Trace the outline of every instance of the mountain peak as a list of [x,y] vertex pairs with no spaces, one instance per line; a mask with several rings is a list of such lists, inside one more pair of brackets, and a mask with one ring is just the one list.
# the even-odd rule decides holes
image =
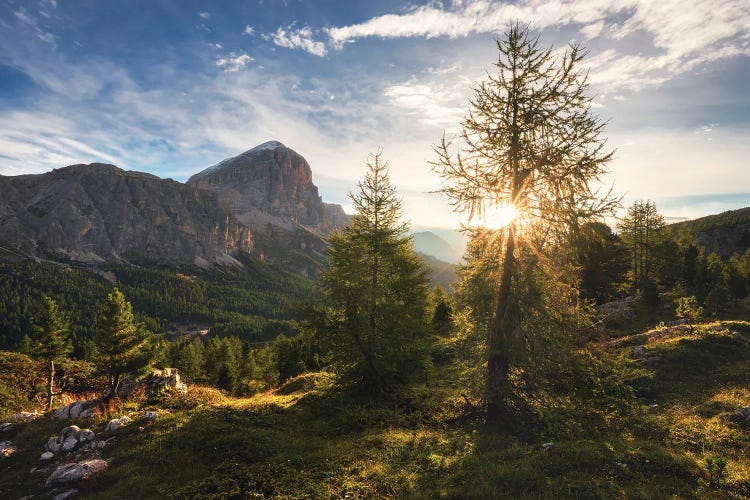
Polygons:
[[246,160],[255,157],[260,153],[266,151],[274,151],[278,149],[282,149],[290,150],[282,143],[275,140],[271,140],[258,145],[236,156],[224,160],[193,175],[188,181],[188,183],[196,179],[212,174],[216,173],[225,168],[238,164],[238,162],[242,163],[242,160]]

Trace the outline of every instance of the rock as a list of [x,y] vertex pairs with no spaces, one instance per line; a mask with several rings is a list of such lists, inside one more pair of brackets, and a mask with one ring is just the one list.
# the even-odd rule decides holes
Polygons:
[[646,355],[646,351],[645,347],[641,346],[636,346],[632,348],[632,352],[631,353],[633,358],[638,359],[643,359]]
[[76,425],[71,425],[62,429],[61,434],[61,440],[63,441],[67,439],[68,437],[72,436],[76,436],[82,430]]
[[89,429],[83,429],[78,433],[77,437],[78,441],[82,443],[85,442],[89,441],[93,441],[95,438],[95,433]]
[[78,491],[79,490],[73,489],[69,489],[57,494],[51,498],[54,500],[68,500],[75,497],[77,495]]
[[50,452],[55,453],[59,452],[62,446],[62,443],[59,437],[50,437],[45,445],[45,450]]
[[168,391],[175,391],[181,394],[187,393],[187,385],[180,380],[180,376],[178,370],[175,368],[164,368],[163,370],[155,369],[147,376],[144,382],[149,393],[153,395]]
[[71,435],[64,439],[64,440],[61,447],[62,451],[70,451],[74,449],[78,444],[78,441],[74,435]]
[[0,458],[4,459],[8,458],[17,452],[19,450],[9,441],[2,441],[0,444]]
[[598,311],[603,323],[608,326],[620,326],[632,321],[635,316],[635,307],[640,300],[640,296],[630,296],[622,299],[602,304],[598,307]]
[[76,448],[78,445],[95,439],[95,433],[89,429],[81,429],[75,425],[71,425],[62,429],[60,437],[50,437],[45,445],[45,450],[49,452],[56,453],[60,451],[70,451]]
[[110,420],[106,426],[105,431],[113,431],[118,429],[121,427],[126,425],[130,423],[130,419],[126,416],[121,417]]
[[60,420],[65,420],[79,418],[90,418],[95,416],[96,412],[96,405],[98,404],[98,400],[86,400],[82,401],[78,401],[54,410],[53,417]]
[[744,406],[735,412],[734,415],[737,420],[744,421],[750,421],[750,406]]
[[252,237],[249,229],[238,222],[220,203],[216,194],[168,179],[162,179],[150,174],[124,170],[112,165],[95,163],[73,165],[37,175],[0,176],[0,246],[17,249],[30,254],[40,254],[66,260],[97,264],[106,262],[115,264],[128,263],[164,264],[172,266],[193,265],[198,261],[211,265],[226,262],[238,262],[233,255],[252,251]]
[[22,411],[17,413],[10,417],[11,422],[12,421],[26,423],[28,423],[39,418],[43,416],[42,414],[35,412],[28,412]]
[[8,422],[0,424],[0,432],[6,432],[12,430],[14,426],[14,424],[10,422]]
[[53,453],[49,451],[46,451],[41,454],[40,459],[42,461],[47,461],[52,459],[53,457],[54,459],[54,453]]
[[546,442],[548,443],[543,443],[541,446],[544,451],[550,451],[553,447],[554,449],[554,443],[552,442]]
[[350,219],[341,206],[324,203],[312,179],[311,167],[301,155],[277,141],[269,141],[232,158],[227,159],[194,175],[187,181],[187,185],[216,193],[221,203],[243,224],[253,232],[255,255],[288,271],[308,276],[316,275],[319,271],[327,248],[326,237],[332,230],[346,224]]
[[687,320],[684,318],[683,318],[676,320],[665,323],[667,324],[665,325],[670,327],[673,326],[678,326],[687,324]]
[[157,418],[158,416],[158,412],[156,411],[146,411],[143,416],[144,419],[149,420],[153,420]]
[[108,464],[105,460],[99,459],[92,459],[76,463],[70,463],[61,465],[50,475],[45,484],[47,488],[58,486],[73,484],[88,479],[94,475],[107,470]]
[[616,466],[622,469],[629,469],[629,467],[628,465],[624,463],[618,463],[620,462],[616,463]]

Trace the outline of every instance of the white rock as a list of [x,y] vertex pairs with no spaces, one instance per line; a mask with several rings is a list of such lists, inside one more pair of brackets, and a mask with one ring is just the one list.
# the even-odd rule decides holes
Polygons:
[[112,431],[116,430],[121,427],[127,425],[131,420],[126,416],[122,417],[113,419],[106,425],[105,431]]
[[0,432],[4,432],[12,430],[14,424],[10,422],[8,422],[0,424]]
[[54,459],[54,453],[47,451],[45,451],[45,452],[41,454],[40,459],[42,461],[47,461],[52,459],[53,457]]
[[157,418],[158,416],[158,412],[156,411],[146,411],[143,416],[144,419],[149,420],[153,420]]
[[554,443],[552,442],[546,442],[548,443],[543,443],[541,446],[544,451],[548,451],[552,449],[554,447]]
[[93,459],[75,463],[70,463],[61,465],[50,475],[45,484],[47,488],[54,486],[73,484],[90,478],[90,477],[107,469],[108,465],[106,461],[99,459]]

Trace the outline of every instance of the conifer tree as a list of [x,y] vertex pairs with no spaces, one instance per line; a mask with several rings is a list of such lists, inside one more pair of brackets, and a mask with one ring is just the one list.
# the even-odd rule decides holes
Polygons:
[[100,327],[95,340],[97,349],[96,357],[94,363],[98,371],[108,377],[108,392],[106,399],[117,396],[117,391],[124,375],[138,375],[147,369],[153,359],[153,353],[150,347],[151,334],[142,323],[137,322],[134,317],[131,305],[119,290],[115,289],[108,295],[101,312]]
[[518,314],[520,297],[518,255],[539,255],[541,259],[529,261],[536,269],[544,264],[543,249],[552,246],[562,247],[564,242],[578,226],[612,212],[619,202],[607,193],[599,193],[593,186],[605,172],[604,168],[612,154],[605,152],[605,141],[601,136],[605,125],[592,114],[586,75],[578,69],[585,52],[575,44],[559,59],[550,48],[542,48],[537,40],[529,37],[528,29],[515,23],[498,43],[499,57],[495,65],[497,72],[476,87],[456,145],[445,137],[435,149],[438,156],[432,167],[444,180],[441,191],[448,196],[455,210],[479,217],[504,206],[519,215],[501,229],[503,250],[495,258],[502,262],[494,292],[494,312],[487,336],[487,383],[486,394],[488,417],[492,420],[505,419],[509,411],[511,353],[519,338],[535,332],[523,332]]
[[629,251],[631,259],[632,283],[637,290],[642,291],[650,278],[655,265],[655,250],[663,238],[663,230],[665,223],[663,216],[659,213],[654,202],[650,200],[637,200],[628,210],[626,216],[619,221],[617,226],[621,237]]
[[34,357],[44,362],[47,366],[46,409],[51,410],[54,397],[61,394],[61,392],[54,392],[56,369],[56,364],[66,359],[72,350],[70,339],[69,323],[60,312],[57,305],[53,299],[45,297],[41,315],[36,320],[36,326],[34,338],[31,342],[31,352]]
[[428,282],[423,264],[412,248],[411,241],[406,232],[409,226],[402,222],[401,203],[389,178],[388,165],[378,152],[367,159],[364,179],[359,182],[357,192],[350,194],[356,213],[350,224],[331,236],[329,251],[330,270],[326,273],[323,280],[329,307],[326,337],[330,342],[335,359],[347,368],[349,375],[361,381],[365,389],[371,393],[403,380],[418,366],[424,366],[419,359],[423,352],[423,339],[427,327]]

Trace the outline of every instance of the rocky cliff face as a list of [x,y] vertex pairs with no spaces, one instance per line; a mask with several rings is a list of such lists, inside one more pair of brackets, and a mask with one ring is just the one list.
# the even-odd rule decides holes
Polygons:
[[325,235],[347,218],[341,206],[324,203],[312,181],[312,171],[306,160],[293,150],[276,141],[269,141],[237,156],[225,160],[194,175],[187,181],[188,185],[218,193],[223,204],[242,222],[254,229],[264,223],[268,223],[289,228],[300,225]]
[[254,235],[257,255],[291,271],[308,276],[317,274],[324,260],[327,244],[325,237],[334,229],[347,223],[349,219],[340,205],[327,204],[322,201],[317,188],[312,181],[312,172],[310,166],[302,156],[277,141],[269,141],[232,158],[227,159],[191,177],[186,183],[190,186],[216,193],[222,204],[241,222],[249,227]]
[[72,165],[40,175],[0,176],[0,245],[36,255],[74,261],[118,263],[123,262],[175,265],[195,264],[205,266],[215,263],[234,263],[233,255],[253,250],[251,233],[221,206],[216,194],[148,174],[121,170],[112,164]]

